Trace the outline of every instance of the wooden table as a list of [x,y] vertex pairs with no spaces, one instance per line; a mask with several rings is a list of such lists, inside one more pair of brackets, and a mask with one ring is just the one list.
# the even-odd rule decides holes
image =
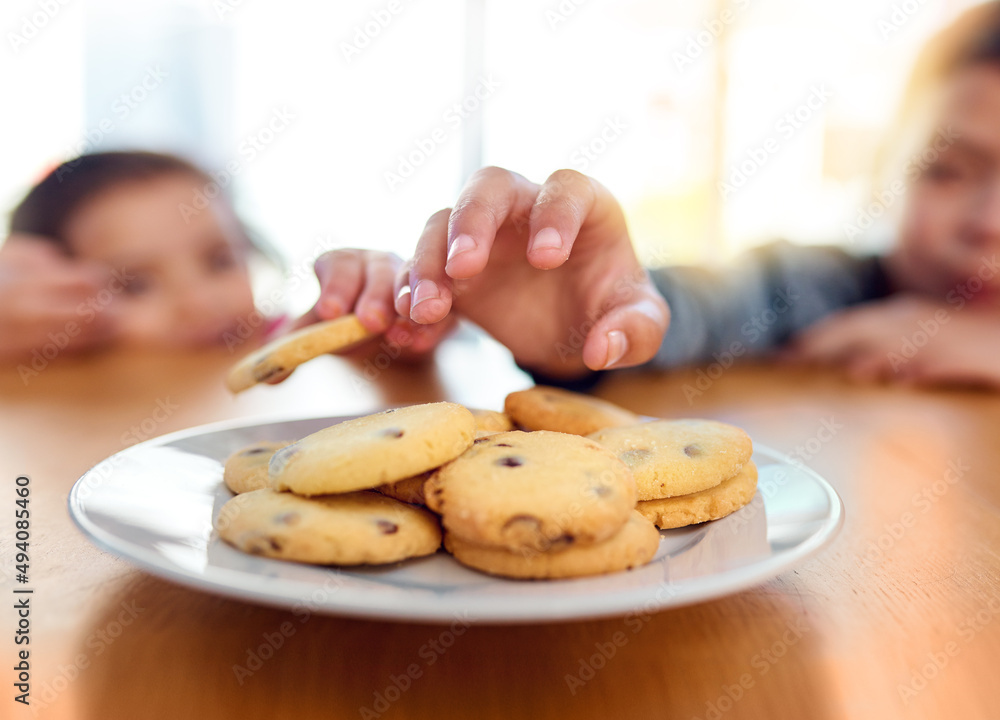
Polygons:
[[[450,341],[433,364],[415,367],[393,362],[384,370],[327,357],[304,367],[282,387],[254,389],[233,400],[220,384],[230,354],[165,355],[117,353],[82,359],[59,358],[25,384],[11,368],[0,377],[0,451],[2,478],[3,659],[0,717],[89,718],[444,718],[998,718],[1000,703],[993,699],[1000,649],[1000,396],[970,392],[932,392],[850,385],[829,374],[762,367],[733,368],[711,383],[691,371],[669,374],[625,373],[607,380],[597,393],[646,415],[717,417],[741,425],[758,441],[799,456],[831,481],[846,502],[846,525],[834,543],[814,559],[757,588],[724,599],[655,614],[635,632],[620,619],[519,627],[470,627],[430,666],[421,650],[448,628],[314,616],[298,628],[252,676],[238,679],[233,669],[293,617],[289,612],[206,595],[146,574],[89,544],[68,518],[65,499],[75,479],[94,463],[140,439],[210,421],[280,411],[343,414],[371,411],[385,405],[446,399],[497,409],[506,393],[529,383],[494,344],[469,338]],[[14,704],[13,518],[15,477],[31,476],[32,708]],[[626,641],[586,685],[572,692],[565,678],[617,637]],[[389,689],[416,662],[422,674],[399,694]],[[684,392],[701,381],[702,395]],[[396,699],[386,710],[378,696]]]

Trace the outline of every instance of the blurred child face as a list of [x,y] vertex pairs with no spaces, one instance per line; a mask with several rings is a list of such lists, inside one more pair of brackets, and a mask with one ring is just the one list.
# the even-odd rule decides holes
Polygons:
[[[957,73],[945,87],[943,111],[937,124],[936,149],[945,148],[933,154],[929,146],[926,158],[937,156],[913,182],[909,191],[901,231],[901,244],[893,254],[903,287],[946,298],[958,288],[964,296],[982,285],[966,299],[977,304],[1000,304],[1000,269],[996,268],[994,255],[1000,255],[1000,68],[984,64],[967,68]],[[983,282],[968,282],[976,276]]]
[[191,206],[192,188],[201,186],[205,180],[185,174],[171,174],[136,183],[111,187],[83,205],[73,216],[66,230],[66,238],[76,258],[103,263],[114,274],[107,287],[114,295],[106,310],[114,318],[119,339],[126,344],[160,347],[192,347],[222,344],[224,333],[233,331],[238,319],[246,319],[254,307],[245,259],[245,242],[227,208],[218,205],[182,216],[181,205]]

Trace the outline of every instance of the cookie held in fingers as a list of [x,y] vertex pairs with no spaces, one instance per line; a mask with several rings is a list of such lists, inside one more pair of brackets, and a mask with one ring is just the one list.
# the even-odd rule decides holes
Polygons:
[[309,496],[348,492],[396,482],[434,469],[462,454],[474,442],[475,422],[470,412],[461,405],[445,402],[403,407],[342,422],[314,433],[276,452],[269,462],[269,477],[272,488]]
[[489,574],[513,578],[532,579],[569,578],[617,572],[646,564],[653,558],[659,546],[660,535],[652,523],[633,510],[626,523],[616,534],[601,542],[589,545],[570,545],[562,549],[543,552],[510,550],[471,543],[452,533],[445,534],[445,547],[462,564]]
[[298,366],[321,355],[343,350],[374,336],[360,322],[355,315],[351,314],[333,320],[316,323],[281,337],[254,351],[235,364],[227,376],[227,388],[235,394],[247,389],[260,382],[286,377]]
[[507,396],[505,402],[505,413],[520,427],[527,430],[546,430],[581,435],[588,435],[603,428],[637,424],[641,420],[639,416],[612,403],[590,396],[545,386],[537,386],[527,390],[514,392]]
[[531,432],[512,431],[479,438],[472,448],[434,473],[424,486],[427,506],[442,515],[442,522],[448,531],[470,542],[519,550],[542,550],[557,546],[594,543],[611,537],[625,524],[636,503],[635,485],[629,469],[612,454],[595,442],[579,436],[545,431]]
[[260,441],[239,450],[229,456],[225,463],[223,476],[226,486],[233,492],[238,494],[270,487],[268,472],[268,464],[275,451],[291,443],[289,442]]
[[223,505],[215,525],[221,538],[242,551],[270,558],[325,565],[383,564],[433,554],[440,547],[441,535],[437,519],[427,511],[375,493],[365,492],[309,498],[264,489],[238,495]]
[[727,516],[748,504],[756,492],[758,475],[757,468],[753,462],[748,462],[737,475],[724,481],[717,486],[697,493],[658,500],[641,501],[637,505],[637,511],[661,529],[672,529],[719,519]]
[[722,481],[736,475],[750,459],[753,446],[748,435],[740,428],[716,420],[656,420],[632,427],[610,428],[593,433],[589,437],[609,449],[632,470],[637,485],[639,501],[665,498],[694,493],[719,485]]

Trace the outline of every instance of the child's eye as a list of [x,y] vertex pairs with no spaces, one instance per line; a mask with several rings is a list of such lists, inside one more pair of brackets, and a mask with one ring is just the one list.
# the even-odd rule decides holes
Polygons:
[[151,278],[139,274],[135,274],[123,285],[123,294],[130,296],[140,296],[149,292],[153,284]]
[[232,250],[227,246],[214,248],[207,256],[205,261],[207,269],[211,272],[224,272],[229,270],[237,265],[237,260]]
[[946,183],[958,181],[962,179],[965,173],[955,164],[941,162],[937,162],[928,166],[924,172],[924,177],[927,179],[937,183]]

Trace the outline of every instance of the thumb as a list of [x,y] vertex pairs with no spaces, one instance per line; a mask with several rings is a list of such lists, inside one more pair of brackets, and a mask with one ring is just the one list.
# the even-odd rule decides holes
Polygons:
[[614,306],[597,322],[588,334],[583,349],[583,361],[590,369],[595,370],[630,367],[644,363],[651,359],[660,347],[670,321],[670,312],[665,300],[651,284],[646,284],[620,305]]

